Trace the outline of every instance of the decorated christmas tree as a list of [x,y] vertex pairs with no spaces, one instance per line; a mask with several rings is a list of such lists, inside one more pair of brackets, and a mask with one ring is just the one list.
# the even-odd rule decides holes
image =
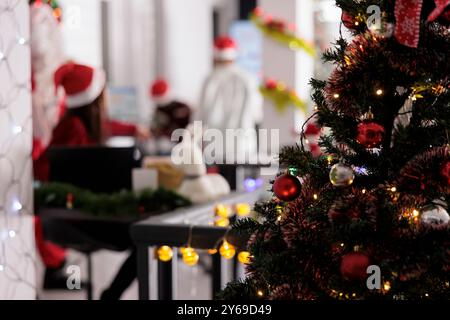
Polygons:
[[448,209],[450,201],[450,149],[449,145],[450,123],[450,0],[335,0],[342,11],[342,22],[353,34],[352,40],[338,39],[334,48],[322,54],[324,62],[333,62],[336,67],[327,81],[311,80],[316,111],[304,128],[311,124],[330,129],[320,140],[322,155],[314,156],[304,148],[304,138],[295,147],[285,147],[280,154],[281,171],[275,178],[272,188],[274,195],[272,200],[255,205],[257,217],[240,220],[233,225],[233,232],[243,239],[248,238],[246,246],[250,254],[250,261],[246,268],[246,278],[229,284],[218,297],[225,299],[450,299],[450,227]]

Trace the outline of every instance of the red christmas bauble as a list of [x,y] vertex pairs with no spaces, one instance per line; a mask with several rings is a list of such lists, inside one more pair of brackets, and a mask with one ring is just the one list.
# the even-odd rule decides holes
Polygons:
[[444,163],[441,168],[441,170],[440,172],[443,178],[446,179],[448,185],[450,185],[450,160],[449,160],[445,162]]
[[357,135],[356,139],[359,143],[367,148],[374,148],[379,147],[383,139],[384,133],[384,128],[380,125],[374,122],[363,122],[358,125],[357,130]]
[[305,135],[316,135],[320,134],[321,128],[317,125],[315,123],[309,122],[311,123],[308,123],[304,132]]
[[349,29],[355,29],[354,18],[354,17],[347,12],[346,11],[342,11],[341,20],[345,27]]
[[369,258],[366,254],[359,252],[354,252],[346,254],[342,258],[340,267],[341,275],[347,280],[363,280],[367,278],[367,268],[370,264]]
[[296,176],[288,174],[284,174],[277,177],[274,182],[273,187],[273,191],[277,198],[283,201],[291,201],[297,198],[300,194],[301,188],[301,184],[299,180]]

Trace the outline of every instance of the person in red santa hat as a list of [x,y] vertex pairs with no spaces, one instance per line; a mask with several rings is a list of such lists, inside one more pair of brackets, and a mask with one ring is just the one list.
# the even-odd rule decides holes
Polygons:
[[[105,72],[101,69],[70,62],[59,67],[56,71],[54,77],[56,88],[62,87],[65,92],[65,111],[60,121],[53,130],[51,139],[48,148],[55,146],[85,146],[102,144],[109,135],[129,135],[147,139],[150,135],[148,130],[137,126],[107,119],[106,114],[106,107],[105,91],[106,79]],[[65,262],[65,250],[52,243],[44,240],[40,220],[36,216],[35,225],[36,245],[46,267],[44,283],[44,288],[48,289],[57,288],[66,288],[65,276],[62,272]],[[50,165],[47,153],[45,150],[33,163],[35,180],[48,181]]]
[[256,125],[262,120],[262,99],[259,91],[257,82],[255,78],[240,68],[235,62],[238,55],[237,46],[234,40],[228,36],[220,36],[214,40],[214,68],[211,74],[207,77],[203,88],[200,106],[200,117],[206,127],[210,128],[219,129],[225,135],[225,130],[230,129],[244,129],[241,135],[237,137],[236,146],[226,141],[224,150],[218,150],[218,152],[222,151],[222,157],[226,156],[234,156],[234,160],[242,159],[242,155],[255,155],[257,151]]
[[188,105],[173,98],[169,85],[165,79],[159,78],[154,81],[150,89],[150,95],[156,105],[155,113],[154,113],[151,126],[151,132],[154,137],[158,154],[163,155],[167,155],[171,153],[172,148],[177,141],[171,141],[171,136],[174,130],[181,128],[186,128],[190,121],[191,115],[191,109]]

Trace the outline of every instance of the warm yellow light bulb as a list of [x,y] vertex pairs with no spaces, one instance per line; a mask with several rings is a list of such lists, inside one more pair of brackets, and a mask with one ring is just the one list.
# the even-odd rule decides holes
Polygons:
[[261,297],[264,295],[264,294],[262,290],[258,290],[257,293],[258,296]]
[[215,208],[215,215],[224,218],[228,218],[230,215],[230,211],[228,207],[224,205],[220,204],[218,204]]
[[250,262],[250,253],[247,251],[240,251],[238,255],[238,261],[243,264],[249,264]]
[[208,249],[208,251],[207,249],[208,253],[212,255],[217,253],[217,249]]
[[159,260],[165,262],[167,262],[171,260],[173,256],[173,252],[171,248],[171,247],[165,245],[160,247],[157,250],[157,255]]
[[330,165],[333,159],[333,156],[329,155],[328,154],[327,159],[328,165]]
[[362,193],[364,194],[368,191],[366,189],[362,189]]
[[392,192],[396,192],[397,191],[396,187],[393,187],[389,190]]
[[197,253],[193,248],[189,247],[185,249],[182,255],[183,262],[187,265],[190,266],[197,264],[199,257]]
[[236,212],[238,216],[245,216],[249,214],[251,210],[251,208],[249,204],[245,203],[240,203],[236,205]]
[[317,200],[318,199],[318,195],[316,194],[313,195],[314,200]]
[[225,240],[224,241],[219,249],[220,255],[227,259],[231,259],[235,255],[236,251],[233,245],[232,245]]
[[229,226],[229,220],[228,218],[220,217],[216,219],[214,223],[215,226],[225,227]]
[[379,96],[383,94],[383,90],[381,89],[377,89],[376,92],[377,95]]
[[336,99],[339,98],[340,95],[337,93],[336,93],[332,96]]
[[419,215],[419,211],[415,209],[412,211],[413,218],[414,217],[418,217]]
[[384,291],[389,291],[391,289],[391,285],[389,281],[385,281],[383,287]]

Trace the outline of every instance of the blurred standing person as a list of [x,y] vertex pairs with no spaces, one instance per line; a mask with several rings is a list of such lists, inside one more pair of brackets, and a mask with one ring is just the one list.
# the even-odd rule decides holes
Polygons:
[[256,125],[262,121],[262,99],[260,95],[256,79],[238,66],[235,62],[237,57],[237,47],[235,41],[231,38],[227,36],[222,36],[215,39],[214,44],[214,68],[212,72],[205,81],[200,104],[200,118],[206,127],[220,130],[225,139],[227,129],[234,129],[235,138],[233,144],[230,140],[224,140],[224,148],[221,150],[217,150],[216,156],[229,159],[235,162],[243,159],[247,161],[247,156],[254,156],[257,152],[257,142]]

